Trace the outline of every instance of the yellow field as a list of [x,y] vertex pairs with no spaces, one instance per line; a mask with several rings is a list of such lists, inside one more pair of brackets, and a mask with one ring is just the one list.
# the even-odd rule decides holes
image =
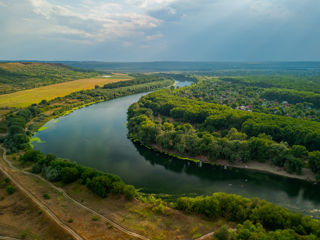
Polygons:
[[121,81],[130,80],[131,78],[126,75],[111,76],[110,78],[97,78],[83,79],[66,82],[37,88],[20,91],[8,94],[0,95],[0,107],[17,107],[19,108],[26,107],[34,103],[38,103],[42,100],[51,100],[57,97],[62,97],[74,92],[82,90],[92,89],[96,85],[103,86],[104,84],[116,82]]

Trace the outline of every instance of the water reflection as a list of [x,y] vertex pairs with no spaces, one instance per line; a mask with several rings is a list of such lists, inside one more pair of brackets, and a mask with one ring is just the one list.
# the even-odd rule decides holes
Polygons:
[[[319,199],[320,199],[319,185],[312,184],[301,180],[288,178],[271,174],[259,172],[252,170],[231,168],[225,169],[221,166],[216,166],[204,163],[191,162],[170,157],[160,153],[155,153],[135,142],[135,146],[138,152],[143,156],[145,160],[150,162],[154,166],[158,165],[163,167],[167,170],[181,174],[193,175],[203,180],[206,179],[208,184],[203,184],[202,189],[198,189],[198,194],[204,194],[208,195],[214,192],[221,191],[220,187],[214,187],[221,184],[221,182],[228,186],[227,192],[240,194],[249,197],[258,197],[283,205],[292,209],[299,209],[296,205],[300,205],[300,211],[309,212],[313,209],[320,207]],[[187,196],[186,192],[180,193]],[[180,191],[174,191],[175,195]],[[195,193],[189,192],[190,196]]]
[[245,169],[231,169],[225,170],[221,167],[185,161],[165,156],[133,143],[127,137],[126,118],[127,120],[127,108],[145,94],[136,94],[93,105],[76,111],[67,116],[60,118],[58,122],[51,121],[46,124],[47,129],[35,134],[46,143],[35,143],[35,148],[45,153],[52,153],[60,157],[66,158],[86,166],[119,175],[126,182],[140,188],[145,192],[160,193],[166,193],[178,195],[206,195],[216,192],[236,193],[248,197],[258,197],[279,204],[308,213],[313,209],[320,209],[320,186],[301,181]]

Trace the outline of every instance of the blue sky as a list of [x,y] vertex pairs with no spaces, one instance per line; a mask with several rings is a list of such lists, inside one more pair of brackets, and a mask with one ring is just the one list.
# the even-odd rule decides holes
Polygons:
[[110,61],[160,61],[165,60],[196,61],[320,61],[320,0],[314,0],[9,0],[0,0],[0,59],[14,60],[19,59],[48,60],[87,60]]

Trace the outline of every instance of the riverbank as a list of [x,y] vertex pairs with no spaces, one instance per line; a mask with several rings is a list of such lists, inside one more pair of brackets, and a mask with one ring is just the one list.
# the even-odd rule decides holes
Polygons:
[[[44,106],[45,111],[40,115],[42,115],[40,120],[38,116],[26,125],[36,124],[34,128],[29,129],[32,134],[36,133],[40,128],[50,120],[65,116],[77,110],[94,104],[103,102],[117,98],[145,92],[153,91],[157,90],[161,88],[173,86],[174,82],[170,80],[166,80],[168,81],[152,82],[146,83],[129,86],[121,87],[113,89],[105,89],[106,92],[105,95],[94,97],[89,96],[90,101],[86,100],[82,100],[81,97],[87,98],[88,96],[77,95],[77,93],[72,93],[75,95],[69,95],[64,98],[60,99],[58,98],[50,102],[49,107]],[[95,90],[100,92],[104,90],[102,90]]]
[[208,164],[227,167],[244,169],[248,169],[261,172],[270,173],[272,174],[290,178],[302,180],[315,183],[316,185],[316,180],[315,175],[310,169],[304,168],[302,170],[302,175],[292,174],[285,171],[285,170],[273,165],[269,162],[263,163],[252,161],[245,163],[241,162],[231,163],[229,161],[220,159],[214,162],[209,161],[206,156],[180,156],[178,152],[164,149],[159,146],[155,144],[148,146],[143,144],[137,139],[132,136],[129,137],[134,141],[138,143],[147,148],[161,153],[169,156],[184,160],[196,162],[202,162]]
[[[120,234],[115,226],[125,230],[130,229],[153,239],[193,239],[200,236],[217,229],[224,220],[214,221],[204,219],[200,216],[185,215],[181,212],[165,206],[150,195],[147,199],[128,201],[122,197],[109,195],[106,199],[98,197],[81,184],[77,182],[67,185],[63,185],[58,182],[58,187],[45,180],[39,175],[31,174],[28,168],[22,164],[15,155],[8,155],[10,163],[14,163],[18,168],[12,168],[20,182],[40,200],[47,203],[52,211],[56,213],[63,223],[74,228],[81,233],[81,236],[96,239],[104,239],[108,238],[117,239],[129,239],[126,235],[121,233],[121,237],[117,236]],[[53,112],[49,109],[47,116],[37,117],[42,121],[33,122],[38,125],[34,130],[41,130],[41,126],[53,118]],[[93,102],[88,104],[75,107],[70,110],[65,109],[60,115],[65,115],[84,106],[88,106],[97,102]],[[72,198],[61,189],[65,187],[74,198]],[[46,193],[50,198],[45,200],[42,194]],[[94,234],[88,230],[95,228]],[[108,222],[108,219],[114,223],[113,225]],[[95,207],[99,204],[99,208]]]

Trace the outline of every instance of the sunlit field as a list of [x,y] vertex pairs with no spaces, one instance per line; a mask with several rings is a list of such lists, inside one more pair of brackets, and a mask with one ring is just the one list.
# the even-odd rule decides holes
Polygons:
[[34,103],[38,103],[42,100],[51,100],[57,97],[62,97],[67,95],[73,92],[90,89],[94,88],[96,85],[101,86],[105,84],[122,81],[128,80],[132,79],[126,75],[117,75],[106,78],[93,78],[76,80],[47,86],[31,89],[15,92],[15,93],[0,95],[0,107],[16,107],[20,108],[28,106]]

